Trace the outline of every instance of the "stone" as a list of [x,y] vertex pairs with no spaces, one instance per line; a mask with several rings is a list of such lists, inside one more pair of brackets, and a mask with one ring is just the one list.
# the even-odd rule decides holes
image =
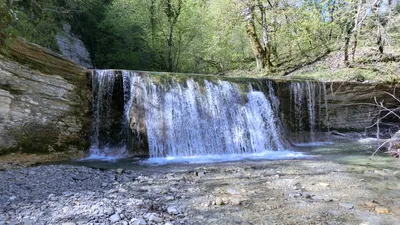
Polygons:
[[234,198],[230,200],[230,204],[233,205],[241,205],[242,201],[243,203],[242,199],[238,198]]
[[381,206],[376,206],[375,208],[375,212],[377,212],[379,214],[388,214],[389,213],[389,209]]
[[320,186],[324,187],[328,187],[331,185],[328,183],[324,183],[322,182],[317,184]]
[[345,202],[343,203],[339,203],[340,206],[346,209],[351,210],[349,209],[354,209],[354,205],[351,203]]
[[121,168],[119,168],[115,171],[119,174],[121,174],[125,171]]
[[240,195],[241,193],[241,191],[237,190],[237,189],[232,187],[228,187],[226,191],[226,193],[230,194],[231,195]]
[[144,219],[140,218],[135,218],[131,220],[131,225],[147,225],[147,223]]
[[8,200],[13,201],[17,199],[17,197],[16,196],[12,196],[8,198],[10,199]]
[[117,213],[113,214],[113,215],[109,217],[109,220],[114,223],[120,221],[121,219],[119,214]]
[[160,223],[163,222],[163,219],[154,214],[151,214],[149,217],[149,221]]
[[168,206],[167,210],[168,214],[173,215],[177,215],[178,214],[178,210],[176,206],[170,205],[172,206]]
[[293,193],[289,193],[288,196],[291,197],[301,197],[302,195],[302,193],[294,192]]
[[85,67],[89,68],[93,68],[89,52],[86,48],[83,42],[76,36],[71,32],[71,25],[67,23],[63,23],[63,32],[59,32],[55,37],[57,44],[58,48],[62,54],[64,56],[70,59],[76,63]]
[[63,222],[65,223],[61,223],[61,225],[76,225],[76,223],[72,222]]
[[217,197],[215,201],[215,204],[219,206],[224,205],[224,202],[222,198],[218,197]]
[[372,201],[373,202],[365,202],[365,204],[366,206],[372,208],[374,208],[378,205],[376,203]]

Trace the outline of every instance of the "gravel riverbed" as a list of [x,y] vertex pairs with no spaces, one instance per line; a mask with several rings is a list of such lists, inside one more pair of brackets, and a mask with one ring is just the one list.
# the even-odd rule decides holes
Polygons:
[[400,224],[400,166],[396,169],[377,169],[370,166],[354,165],[346,165],[328,160],[315,160],[250,161],[196,165],[174,165],[137,168],[133,170],[125,169],[98,169],[81,166],[63,165],[49,165],[0,171],[0,224],[61,224],[65,225],[84,224],[200,224],[372,224],[384,224],[391,225]]

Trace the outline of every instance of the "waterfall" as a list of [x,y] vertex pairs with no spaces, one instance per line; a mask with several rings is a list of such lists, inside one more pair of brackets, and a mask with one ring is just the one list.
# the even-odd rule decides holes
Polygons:
[[102,158],[111,156],[118,157],[125,156],[126,153],[123,140],[117,138],[117,140],[112,137],[121,131],[116,132],[115,125],[115,121],[112,120],[112,115],[113,95],[115,90],[114,87],[116,83],[116,77],[113,71],[100,70],[93,73],[91,82],[92,86],[92,131],[90,139],[91,143],[90,151],[91,155],[90,158]]
[[[189,156],[227,154],[260,153],[267,151],[284,149],[282,138],[282,126],[277,114],[277,107],[279,107],[279,100],[275,95],[271,84],[267,97],[263,92],[251,89],[251,85],[243,85],[250,91],[242,91],[238,84],[222,81],[216,81],[187,79],[183,82],[178,82],[173,79],[163,82],[163,78],[127,71],[122,71],[120,75],[112,71],[96,71],[93,76],[93,113],[92,154],[108,156],[111,150],[119,149],[118,155],[125,154],[141,141],[146,143],[150,157]],[[122,104],[120,118],[115,118],[113,107],[117,83],[121,85]],[[115,132],[124,137],[117,140],[110,140],[110,136]],[[120,131],[113,130],[112,126],[119,120],[121,124]],[[119,136],[114,134],[114,138]],[[112,146],[112,142],[117,146]]]
[[[326,84],[322,82],[304,81],[306,82],[292,82],[290,85],[290,108],[292,119],[293,126],[296,131],[308,131],[310,141],[315,141],[315,135],[316,131],[321,132],[327,124],[328,118],[328,110]],[[330,127],[325,127],[328,129]]]

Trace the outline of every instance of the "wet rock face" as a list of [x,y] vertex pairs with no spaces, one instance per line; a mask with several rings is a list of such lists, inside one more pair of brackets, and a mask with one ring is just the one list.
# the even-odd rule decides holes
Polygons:
[[[380,112],[381,108],[375,104],[383,102],[386,108],[396,108],[398,103],[389,93],[396,93],[396,87],[391,85],[368,83],[346,82],[327,82],[282,80],[276,82],[276,94],[281,104],[280,107],[282,115],[281,117],[289,131],[295,132],[312,130],[316,132],[324,132],[329,130],[333,130],[343,132],[355,132],[364,133],[365,130],[370,135],[375,134],[376,126],[372,126],[376,121],[380,113],[382,118],[386,113]],[[381,132],[386,133],[400,123],[399,119],[386,116],[380,126]]]
[[[87,149],[89,121],[89,101],[90,97],[85,70],[56,55],[47,54],[39,47],[21,42],[21,45],[12,46],[8,57],[0,56],[0,154],[9,153],[19,151],[27,153],[45,153],[57,151],[74,151]],[[35,70],[27,66],[32,64],[36,65]],[[51,74],[45,70],[53,71]],[[47,64],[52,64],[51,68]],[[15,61],[25,62],[20,63]]]
[[64,56],[70,59],[76,63],[87,68],[93,68],[92,62],[90,58],[90,55],[83,42],[71,32],[71,26],[67,23],[63,25],[63,31],[56,35],[57,44],[59,49],[63,56]]

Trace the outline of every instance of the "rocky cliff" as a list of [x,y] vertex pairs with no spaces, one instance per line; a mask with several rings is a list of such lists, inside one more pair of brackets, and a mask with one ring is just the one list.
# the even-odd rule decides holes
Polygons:
[[33,44],[28,43],[22,40],[16,39],[4,42],[0,50],[0,154],[15,152],[32,153],[41,153],[75,151],[81,151],[87,149],[90,123],[90,95],[88,79],[89,73],[85,68],[81,67],[57,54]]

